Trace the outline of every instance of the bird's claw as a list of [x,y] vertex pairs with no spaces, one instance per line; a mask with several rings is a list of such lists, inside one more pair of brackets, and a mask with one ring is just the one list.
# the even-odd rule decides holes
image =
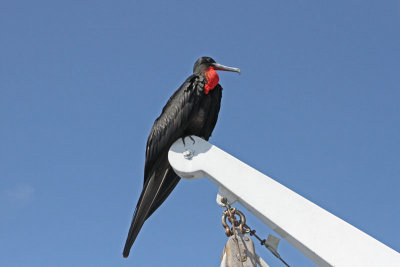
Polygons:
[[193,136],[189,136],[189,137],[193,142],[193,146],[195,144],[195,140],[191,137]]
[[[195,141],[192,136],[186,136],[190,138],[193,143],[194,146],[195,142]],[[186,146],[185,142],[185,138],[187,137],[181,137],[182,141],[184,145],[185,146]]]

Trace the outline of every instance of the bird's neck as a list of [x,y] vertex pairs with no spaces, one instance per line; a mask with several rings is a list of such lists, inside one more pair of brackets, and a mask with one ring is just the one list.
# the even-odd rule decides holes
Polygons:
[[219,81],[219,77],[217,73],[213,67],[210,67],[204,72],[207,82],[205,85],[205,89],[204,92],[206,95],[208,94],[210,90],[214,89],[216,85],[217,85]]

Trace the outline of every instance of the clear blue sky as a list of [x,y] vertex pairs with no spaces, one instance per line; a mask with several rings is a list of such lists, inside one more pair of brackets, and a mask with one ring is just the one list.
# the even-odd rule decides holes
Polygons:
[[[127,260],[121,254],[134,208],[142,188],[145,144],[151,126],[169,97],[191,72],[195,59],[204,55],[214,57],[219,63],[242,68],[242,76],[222,72],[219,83],[224,87],[222,109],[211,142],[395,249],[400,250],[399,160],[400,142],[400,1],[271,1],[265,2],[231,1],[20,1],[2,0],[0,7],[0,266],[217,266],[226,238],[220,223],[221,210],[215,203],[216,187],[207,180],[182,181],[166,202],[145,224]],[[279,251],[283,258],[294,266],[313,266],[311,262],[283,240]],[[272,231],[247,213],[249,224],[265,236]],[[257,250],[273,266],[283,266],[258,245]]]

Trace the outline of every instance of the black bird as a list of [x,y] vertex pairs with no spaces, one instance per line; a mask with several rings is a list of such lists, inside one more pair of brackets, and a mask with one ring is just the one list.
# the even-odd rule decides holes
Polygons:
[[178,183],[180,179],[175,173],[169,163],[167,157],[170,146],[177,140],[191,135],[195,135],[208,140],[216,124],[220,107],[222,92],[222,87],[218,84],[219,78],[216,70],[232,71],[240,73],[240,69],[224,66],[217,63],[210,57],[201,57],[195,63],[193,69],[193,74],[189,76],[176,92],[172,95],[163,109],[161,114],[155,121],[147,141],[146,152],[146,158],[144,172],[144,185],[139,199],[136,208],[126,241],[123,253],[124,258],[128,257],[131,248],[138,234],[144,223],[152,214],[164,201]]

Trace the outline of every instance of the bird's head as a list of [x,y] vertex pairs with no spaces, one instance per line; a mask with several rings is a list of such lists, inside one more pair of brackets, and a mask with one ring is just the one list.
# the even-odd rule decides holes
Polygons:
[[236,72],[240,74],[240,69],[238,68],[230,67],[222,65],[218,63],[213,59],[210,57],[200,57],[195,63],[193,68],[193,72],[194,74],[198,74],[206,72],[208,69],[213,68],[214,70],[218,70],[227,71]]
[[209,91],[213,89],[217,85],[219,81],[219,77],[217,73],[216,74],[216,70],[227,71],[236,72],[240,74],[240,69],[238,68],[230,67],[222,65],[218,63],[213,59],[210,57],[200,57],[195,63],[193,69],[193,73],[196,74],[204,75],[205,76],[207,80],[207,84],[205,86],[205,94],[208,94]]

